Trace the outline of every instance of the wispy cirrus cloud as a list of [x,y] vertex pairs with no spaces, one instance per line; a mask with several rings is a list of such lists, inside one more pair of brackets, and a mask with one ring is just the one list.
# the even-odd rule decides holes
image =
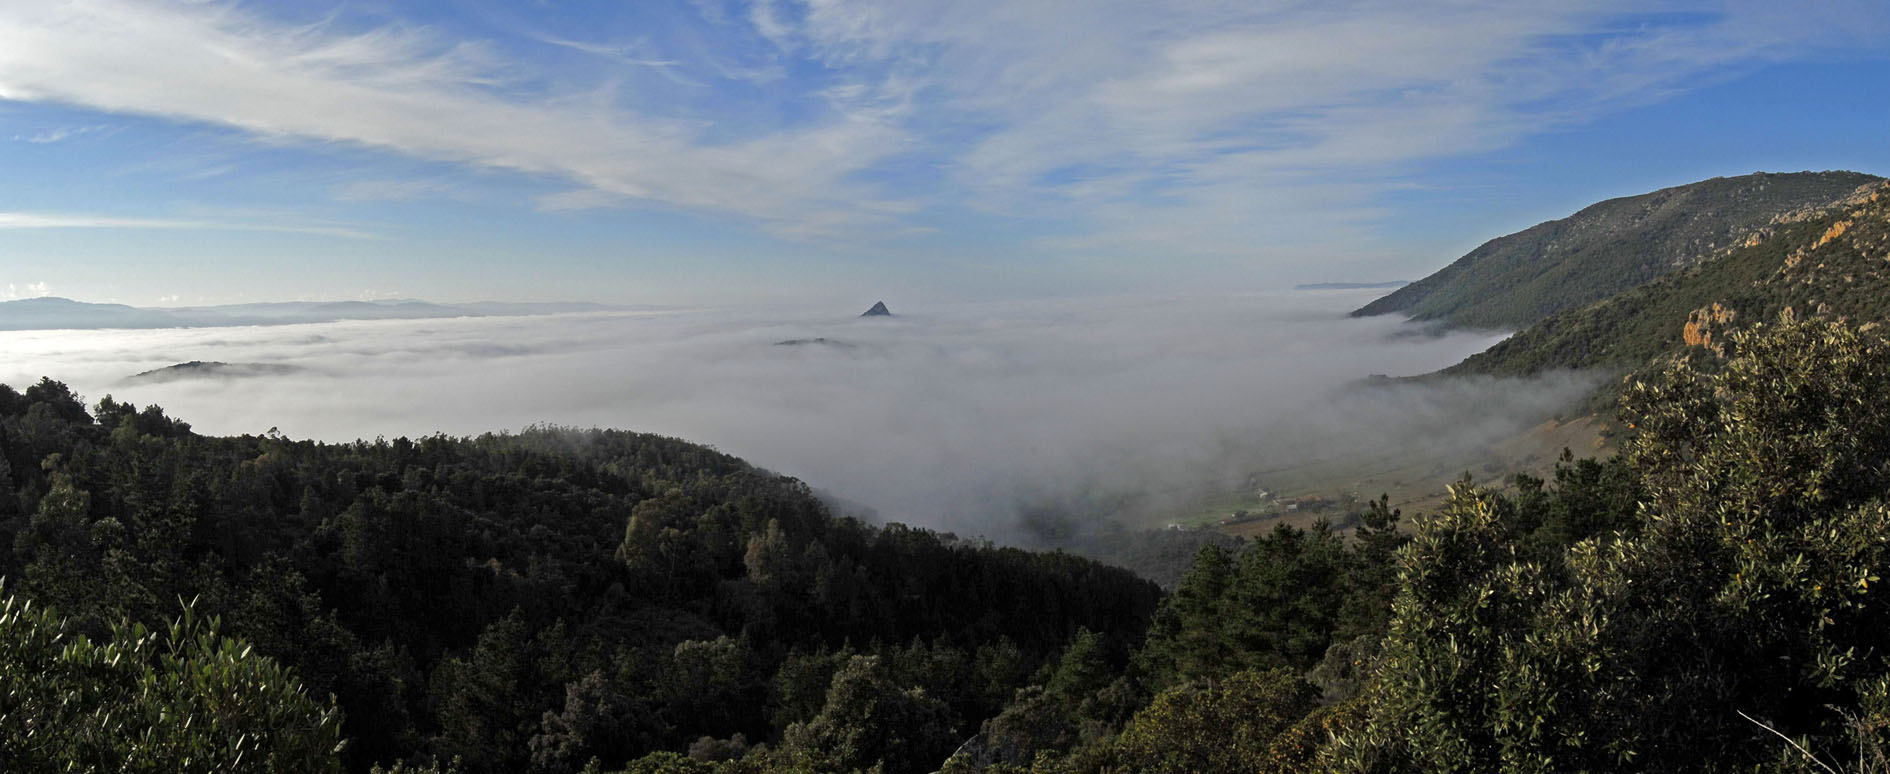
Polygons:
[[769,223],[793,221],[873,194],[848,184],[847,177],[904,145],[899,127],[853,115],[745,137],[704,140],[701,122],[632,112],[594,94],[532,93],[509,81],[506,67],[475,42],[445,40],[417,27],[389,26],[363,31],[276,24],[226,3],[176,5],[120,0],[75,0],[69,3],[0,7],[0,99],[66,103],[98,110],[222,125],[268,139],[350,143],[419,157],[563,178],[583,188],[629,199],[750,217]]
[[247,222],[236,220],[217,220],[186,218],[133,217],[80,213],[0,212],[0,230],[65,229],[193,230],[267,232],[359,239],[378,239],[379,235],[371,231],[346,225],[281,222]]
[[[1327,3],[1089,0],[693,0],[692,28],[637,32],[637,25],[565,24],[551,32],[490,29],[487,36],[379,15],[362,22],[287,23],[258,3],[73,0],[59,4],[0,4],[0,98],[234,129],[248,140],[387,152],[565,187],[525,194],[531,213],[636,206],[756,222],[777,236],[848,243],[936,232],[928,217],[944,210],[1037,225],[1018,252],[1252,256],[1259,245],[1319,246],[1328,255],[1369,248],[1384,199],[1426,162],[1488,152],[1772,62],[1878,49],[1890,26],[1890,8],[1875,0],[1817,0],[1786,5],[1739,0],[1595,0],[1579,3],[1519,3],[1506,0],[1336,0]],[[385,201],[437,194],[426,181],[329,184],[337,202]],[[548,71],[532,54],[578,51],[597,69]]]
[[703,87],[703,83],[683,77],[679,71],[684,62],[677,59],[664,59],[639,56],[636,48],[628,45],[615,45],[566,39],[548,35],[536,34],[531,38],[545,44],[577,51],[618,63],[655,70],[674,83],[694,87]]
[[1494,150],[1619,109],[1667,97],[1710,78],[1775,61],[1871,48],[1890,27],[1890,8],[1870,2],[1815,2],[1784,7],[1748,2],[1656,2],[1516,3],[1491,0],[1347,1],[1325,3],[1101,2],[942,0],[884,3],[861,0],[805,0],[793,33],[829,64],[902,63],[937,97],[930,109],[974,117],[988,129],[966,136],[948,162],[954,180],[991,211],[1077,218],[1089,224],[1070,244],[1251,254],[1257,242],[1329,242],[1335,229],[1356,232],[1375,215],[1375,200],[1421,162]]
[[107,131],[109,127],[102,125],[87,125],[58,127],[26,135],[14,135],[14,140],[39,145],[46,145],[58,143],[73,138],[94,133]]

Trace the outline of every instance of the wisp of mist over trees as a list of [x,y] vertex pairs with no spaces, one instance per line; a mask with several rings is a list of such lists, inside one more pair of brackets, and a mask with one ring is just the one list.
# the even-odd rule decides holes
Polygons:
[[[860,320],[844,309],[773,314],[742,310],[361,322],[250,328],[1,333],[14,353],[0,377],[20,384],[53,374],[84,395],[160,403],[209,433],[260,433],[275,427],[290,437],[329,440],[515,430],[537,423],[659,432],[713,445],[895,520],[1008,539],[1019,503],[1111,503],[1141,517],[1242,480],[1258,468],[1370,448],[1464,445],[1513,434],[1593,385],[1575,374],[1501,383],[1478,379],[1354,390],[1368,376],[1428,373],[1488,346],[1497,336],[1479,333],[1422,334],[1392,318],[1345,319],[1369,292],[1283,292],[1241,296],[1059,301],[926,307],[894,304],[898,317]],[[125,384],[132,374],[188,361],[288,364],[295,374]]]
[[1401,513],[1371,503],[1352,536],[1284,524],[1236,549],[1207,545],[1171,595],[1122,570],[1063,554],[997,548],[896,525],[878,528],[834,516],[800,484],[684,441],[614,431],[559,431],[328,445],[273,436],[205,437],[159,408],[103,399],[88,407],[55,380],[0,390],[0,528],[12,536],[0,606],[0,718],[24,732],[0,736],[0,755],[30,771],[65,763],[90,771],[393,770],[739,774],[828,772],[1062,774],[1115,772],[1748,771],[1882,770],[1890,711],[1881,586],[1887,563],[1890,346],[1873,331],[1789,315],[1731,336],[1724,360],[1676,358],[1640,374],[1622,396],[1622,420],[1635,431],[1618,456],[1561,463],[1551,481],[1518,474],[1506,492],[1461,482],[1441,509],[1401,529]]

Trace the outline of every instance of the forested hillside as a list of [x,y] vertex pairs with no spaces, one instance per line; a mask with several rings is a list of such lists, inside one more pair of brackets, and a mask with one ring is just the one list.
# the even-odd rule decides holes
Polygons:
[[1439,513],[1417,517],[1409,536],[1395,529],[1395,515],[1374,508],[1350,541],[1285,527],[1233,553],[1207,548],[1156,618],[1146,644],[1117,674],[1051,682],[1024,691],[946,771],[1035,772],[1745,772],[1882,771],[1890,759],[1890,599],[1882,589],[1890,560],[1890,345],[1874,333],[1828,320],[1782,319],[1732,335],[1730,358],[1709,368],[1682,358],[1643,376],[1622,399],[1623,418],[1635,431],[1620,455],[1604,460],[1565,460],[1551,481],[1517,477],[1506,493],[1462,481]]
[[[270,437],[203,438],[157,409],[101,400],[91,410],[60,383],[45,380],[21,392],[0,386],[0,566],[7,603],[0,621],[0,758],[12,772],[76,759],[98,771],[173,770],[187,759],[213,770],[262,738],[275,757],[247,754],[254,770],[321,769],[323,759],[352,771],[397,762],[452,764],[464,772],[577,771],[593,759],[612,769],[654,752],[690,753],[705,760],[765,752],[769,768],[931,770],[1073,641],[1121,651],[1138,644],[1158,600],[1158,588],[1128,573],[1069,555],[993,547],[899,526],[874,527],[831,516],[803,485],[685,441],[632,433],[541,428],[518,434],[328,445]],[[63,649],[81,635],[96,652],[81,659]]]
[[1778,219],[1827,206],[1882,178],[1851,172],[1807,172],[1718,178],[1635,196],[1602,201],[1570,216],[1489,241],[1438,272],[1391,293],[1352,313],[1357,316],[1398,313],[1455,327],[1519,329],[1563,311],[1575,309],[1635,287],[1673,271],[1709,261],[1767,231]]
[[1722,258],[1672,274],[1586,307],[1550,317],[1445,371],[1454,374],[1528,375],[1550,370],[1597,369],[1621,372],[1642,366],[1659,355],[1684,351],[1725,353],[1729,330],[1751,322],[1774,319],[1784,310],[1832,315],[1870,325],[1890,320],[1890,188],[1880,184],[1864,190],[1842,202],[1757,234],[1759,238]]
[[[1616,457],[1563,461],[1548,480],[1518,475],[1498,490],[1464,479],[1440,511],[1409,518],[1378,503],[1336,525],[1283,526],[1237,547],[1205,546],[1172,593],[1085,559],[966,544],[929,532],[833,519],[800,485],[695,445],[632,433],[539,429],[520,434],[322,446],[275,437],[202,438],[158,410],[102,400],[91,411],[55,381],[0,393],[6,583],[0,618],[0,752],[12,770],[160,771],[395,770],[757,774],[761,772],[1463,772],[1878,771],[1890,758],[1890,600],[1890,344],[1877,329],[1813,310],[1715,332],[1697,356],[1668,358],[1634,379],[1619,404],[1629,436]],[[1854,219],[1804,256],[1851,236],[1862,247],[1883,242]]]

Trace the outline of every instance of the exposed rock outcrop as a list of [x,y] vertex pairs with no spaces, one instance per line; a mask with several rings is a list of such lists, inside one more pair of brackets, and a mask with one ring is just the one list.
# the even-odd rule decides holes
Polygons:
[[1724,343],[1715,341],[1715,328],[1723,329],[1737,319],[1737,310],[1715,303],[1708,307],[1692,311],[1683,329],[1683,340],[1688,347],[1700,347],[1724,356]]

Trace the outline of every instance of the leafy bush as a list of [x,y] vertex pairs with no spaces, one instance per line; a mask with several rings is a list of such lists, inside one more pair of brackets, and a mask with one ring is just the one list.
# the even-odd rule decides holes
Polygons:
[[1844,324],[1789,317],[1735,337],[1737,356],[1709,371],[1682,360],[1631,388],[1624,400],[1624,418],[1637,432],[1623,453],[1646,494],[1631,528],[1583,540],[1551,558],[1519,551],[1519,516],[1488,491],[1461,486],[1443,512],[1422,521],[1404,557],[1400,592],[1365,722],[1340,736],[1327,761],[1340,771],[1745,771],[1758,766],[1807,765],[1763,726],[1845,761],[1857,761],[1870,749],[1856,727],[1883,728],[1883,682],[1890,677],[1890,601],[1880,584],[1890,560],[1890,344]]
[[314,772],[339,770],[340,716],[331,704],[310,699],[292,673],[239,640],[221,636],[217,619],[200,619],[188,605],[180,618],[159,632],[136,624],[118,625],[103,642],[72,634],[58,615],[14,594],[0,600],[0,730],[0,758],[9,770],[93,772]]

